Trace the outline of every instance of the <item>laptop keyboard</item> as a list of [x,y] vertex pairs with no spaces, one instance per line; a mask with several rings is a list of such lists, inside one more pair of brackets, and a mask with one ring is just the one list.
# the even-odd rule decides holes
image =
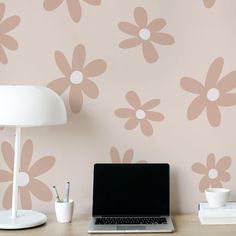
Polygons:
[[100,218],[96,218],[95,224],[99,225],[116,224],[167,224],[167,221],[165,217],[98,217]]

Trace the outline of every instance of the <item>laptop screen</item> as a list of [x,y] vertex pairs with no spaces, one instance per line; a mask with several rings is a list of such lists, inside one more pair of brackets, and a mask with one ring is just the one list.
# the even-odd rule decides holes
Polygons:
[[143,164],[139,163],[137,164],[94,164],[94,171],[93,194],[93,207],[92,212],[93,216],[150,216],[169,215],[170,210],[169,203],[169,164],[164,163],[152,164]]

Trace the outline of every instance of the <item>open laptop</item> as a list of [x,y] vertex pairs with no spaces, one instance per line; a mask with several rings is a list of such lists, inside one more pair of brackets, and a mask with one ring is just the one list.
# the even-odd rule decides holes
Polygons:
[[140,163],[135,164],[95,164],[94,168],[93,191],[92,218],[88,233],[130,233],[173,232],[174,230],[170,215],[170,177],[169,164],[165,163],[152,164]]

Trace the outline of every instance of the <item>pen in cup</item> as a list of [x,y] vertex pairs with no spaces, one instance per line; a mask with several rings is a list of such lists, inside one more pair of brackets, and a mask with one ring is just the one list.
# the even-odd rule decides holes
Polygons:
[[70,186],[70,182],[67,182],[66,187],[66,191],[65,195],[64,202],[69,202],[69,196]]
[[57,202],[62,202],[62,201],[59,196],[58,192],[55,185],[54,187],[53,185],[54,192],[55,190]]

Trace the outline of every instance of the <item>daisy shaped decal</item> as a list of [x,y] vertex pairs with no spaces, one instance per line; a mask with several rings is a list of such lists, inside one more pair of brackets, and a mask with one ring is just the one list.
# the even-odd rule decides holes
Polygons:
[[77,45],[74,50],[72,58],[72,65],[70,65],[65,56],[62,52],[58,51],[55,52],[55,57],[56,63],[60,71],[62,72],[63,76],[49,83],[48,87],[56,92],[60,95],[69,89],[69,103],[72,113],[78,113],[82,109],[83,101],[83,94],[93,99],[97,98],[99,94],[99,90],[94,81],[90,78],[96,77],[104,73],[106,69],[106,62],[101,59],[97,59],[92,61],[85,66],[86,54],[86,48],[82,45]]
[[236,104],[236,93],[230,91],[236,87],[236,71],[233,71],[225,75],[221,78],[222,69],[223,69],[224,62],[223,58],[218,57],[214,60],[210,66],[205,79],[205,84],[200,83],[199,81],[194,79],[190,77],[183,77],[181,80],[181,87],[188,92],[198,95],[194,99],[190,104],[187,110],[187,118],[192,121],[201,115],[205,109],[207,114],[207,118],[211,126],[216,127],[220,125],[221,121],[221,116],[220,107],[228,107],[232,106]]
[[[48,11],[52,11],[59,7],[63,2],[66,2],[67,8],[69,12],[69,14],[71,18],[75,23],[79,22],[81,18],[82,12],[80,1],[81,0],[44,0],[44,9]],[[83,0],[87,3],[94,6],[100,5],[101,1],[102,0]]]
[[206,165],[205,165],[201,163],[194,163],[192,166],[192,170],[196,173],[202,175],[202,177],[199,184],[199,188],[200,192],[204,192],[206,188],[213,187],[223,187],[222,181],[223,182],[228,182],[231,178],[230,174],[228,173],[227,169],[231,166],[232,162],[231,158],[227,156],[222,157],[219,161],[216,162],[215,157],[216,156],[212,153],[210,154],[209,154],[206,161]]
[[[45,156],[37,160],[35,163],[31,164],[33,152],[33,142],[29,139],[24,143],[22,148],[20,168],[19,177],[19,193],[20,197],[21,205],[23,209],[31,209],[32,205],[31,194],[42,201],[48,202],[52,200],[53,196],[51,191],[45,183],[37,178],[52,168],[55,163],[55,157],[51,156]],[[0,169],[0,182],[10,182],[4,194],[3,199],[3,207],[7,209],[11,208],[12,196],[12,187],[14,159],[14,150],[10,143],[6,142],[3,142],[1,148],[3,157],[9,169],[10,170],[6,170]]]
[[3,20],[5,11],[5,5],[2,3],[0,3],[0,61],[2,64],[6,64],[8,63],[8,59],[4,48],[6,48],[10,50],[17,50],[18,48],[18,44],[17,42],[12,36],[8,35],[8,31],[9,32],[15,28],[20,22],[20,17],[18,16],[13,16],[6,18],[8,19]]
[[[124,153],[123,157],[121,157],[117,149],[118,148],[112,147],[110,152],[111,156],[112,163],[132,163],[133,161],[134,152],[133,149],[129,149]],[[137,163],[146,163],[146,161],[144,160],[140,160],[142,161],[138,161]]]
[[123,118],[128,119],[125,124],[125,129],[130,130],[135,129],[139,124],[143,134],[146,136],[151,136],[153,133],[153,129],[151,121],[152,122],[163,121],[164,119],[164,115],[158,112],[151,110],[153,109],[160,104],[160,100],[158,99],[153,99],[149,101],[146,102],[142,105],[139,97],[135,91],[130,91],[126,94],[126,98],[131,107],[132,108],[120,108],[115,111],[115,115],[120,118]]
[[149,23],[148,22],[148,15],[145,9],[141,7],[137,7],[134,11],[134,16],[135,24],[128,22],[120,22],[118,25],[119,29],[125,33],[131,36],[131,38],[125,40],[120,43],[119,47],[124,49],[136,47],[141,45],[144,58],[149,63],[153,63],[157,61],[159,56],[153,44],[170,45],[174,43],[174,38],[169,34],[160,31],[167,25],[165,19],[160,18],[156,18]]

